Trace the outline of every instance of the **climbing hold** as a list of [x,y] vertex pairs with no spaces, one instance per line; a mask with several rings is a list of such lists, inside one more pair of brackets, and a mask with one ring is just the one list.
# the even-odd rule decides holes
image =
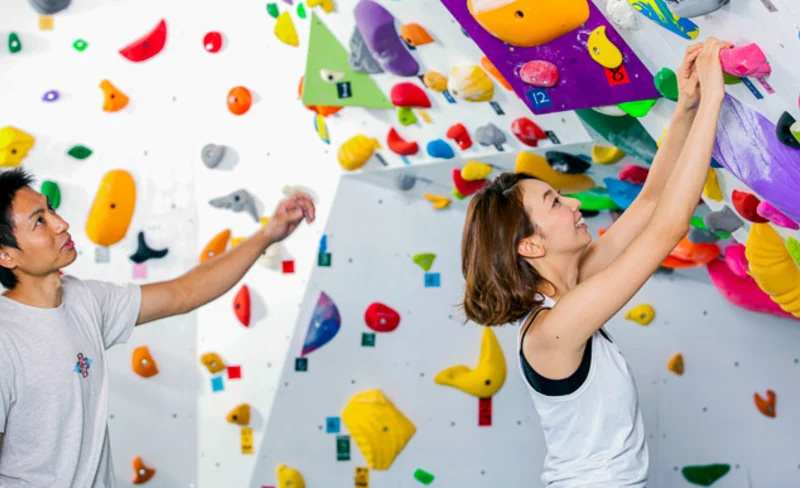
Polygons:
[[137,239],[137,249],[135,253],[128,258],[135,263],[140,264],[145,262],[150,259],[159,259],[164,257],[168,254],[168,249],[155,250],[148,246],[145,240],[144,231],[139,231]]
[[277,17],[277,21],[274,27],[274,35],[282,42],[290,46],[296,47],[299,46],[299,38],[290,14],[289,11],[285,11]]
[[629,115],[625,110],[616,105],[610,105],[604,106],[592,107],[592,110],[607,116],[616,117],[625,117]]
[[704,187],[703,191],[703,195],[711,200],[719,202],[723,199],[722,193],[719,185],[717,176],[713,168],[709,167],[706,181]]
[[780,142],[781,142],[787,146],[794,148],[800,148],[800,140],[792,132],[792,127],[796,122],[793,116],[787,111],[782,114],[776,126],[776,135]]
[[725,475],[730,470],[730,466],[727,464],[711,464],[709,465],[686,466],[682,469],[682,473],[686,480],[692,483],[704,486],[710,486],[716,481]]
[[560,79],[560,73],[558,67],[551,62],[540,60],[526,62],[519,70],[519,76],[523,82],[537,87],[550,88],[556,86]]
[[212,169],[218,166],[224,157],[226,150],[226,146],[209,143],[202,148],[201,154],[201,158],[203,162],[207,167]]
[[0,129],[0,167],[13,167],[18,166],[27,155],[29,151],[35,143],[35,139],[31,136],[23,131],[10,126],[7,126]]
[[383,73],[384,71],[379,62],[374,58],[357,27],[354,27],[353,33],[349,42],[350,54],[348,60],[350,67],[355,71],[371,74]]
[[21,41],[18,36],[15,32],[10,32],[8,39],[8,46],[9,52],[13,54],[21,51],[22,47]]
[[157,364],[152,357],[147,346],[139,346],[133,350],[132,357],[132,368],[135,373],[145,378],[151,377],[159,373]]
[[769,389],[766,391],[767,395],[766,399],[762,397],[757,393],[754,394],[754,400],[757,407],[760,412],[766,416],[772,418],[776,418],[776,393],[772,390]]
[[358,134],[348,140],[340,146],[337,155],[338,161],[343,168],[348,171],[353,171],[362,167],[372,156],[375,149],[381,149],[378,139],[370,138],[362,134]]
[[450,127],[446,133],[446,137],[454,140],[459,147],[463,150],[465,150],[472,146],[472,141],[468,132],[465,126],[461,123],[457,123]]
[[249,288],[244,284],[237,293],[234,299],[233,306],[235,314],[240,323],[246,327],[250,326],[251,312],[251,302]]
[[39,13],[46,15],[53,15],[65,9],[70,6],[72,0],[31,0],[30,3]]
[[401,125],[406,126],[411,125],[417,122],[417,119],[414,113],[410,108],[406,107],[398,107],[397,112],[398,117],[398,121]]
[[213,352],[211,353],[207,353],[202,355],[200,360],[202,364],[206,367],[211,374],[215,374],[226,369],[225,363],[221,360],[220,356]]
[[391,13],[381,5],[371,0],[360,0],[353,10],[356,25],[373,56],[379,60],[383,69],[397,76],[415,76],[419,70],[419,66],[417,62],[405,47],[395,28],[395,20]]
[[151,479],[155,475],[156,471],[154,468],[150,468],[145,465],[140,457],[138,456],[133,459],[132,463],[134,472],[134,476],[131,482],[136,485],[145,483]]
[[638,15],[636,12],[627,0],[608,0],[606,7],[607,17],[623,28],[634,30],[640,29],[642,27],[639,21]]
[[793,320],[798,319],[782,309],[768,294],[763,291],[752,277],[748,276],[744,278],[737,276],[723,260],[713,260],[706,265],[711,280],[722,296],[734,305],[753,312],[776,316]]
[[280,13],[278,7],[276,3],[268,3],[266,6],[267,11],[270,16],[277,19]]
[[738,77],[723,72],[723,79],[725,84],[728,85],[734,85],[742,83],[742,79]]
[[116,112],[123,109],[129,103],[129,98],[106,79],[104,79],[99,86],[102,90],[104,94],[103,110],[107,112]]
[[511,127],[512,132],[522,143],[532,147],[538,147],[538,140],[544,140],[548,138],[547,135],[539,126],[529,119],[525,117],[520,117],[512,122]]
[[395,153],[402,156],[408,156],[416,154],[419,150],[417,142],[408,142],[401,138],[401,137],[394,128],[390,128],[387,138],[386,143],[389,149]]
[[602,66],[609,69],[615,69],[622,65],[623,57],[621,52],[607,37],[605,25],[601,25],[592,31],[589,36],[587,43],[589,53],[593,60]]
[[483,146],[494,146],[499,151],[504,151],[503,145],[507,142],[506,137],[502,130],[491,122],[490,122],[485,125],[478,127],[475,132],[475,137],[479,144]]
[[561,173],[568,174],[581,174],[587,172],[591,166],[591,163],[571,154],[558,151],[548,151],[544,154],[548,162],[553,169]]
[[469,161],[461,171],[461,176],[463,180],[468,181],[484,180],[493,170],[492,166],[474,161]]
[[662,265],[668,268],[686,268],[703,266],[716,259],[721,255],[721,251],[719,247],[712,243],[704,243],[700,244],[691,242],[686,235],[673,249]]
[[296,9],[297,15],[299,18],[304,19],[307,17],[307,14],[304,6],[302,2],[298,4]]
[[414,187],[417,181],[417,177],[404,171],[402,171],[395,174],[394,179],[395,186],[402,191],[408,191]]
[[664,28],[686,39],[693,40],[697,38],[699,34],[699,28],[695,23],[688,19],[679,17],[669,10],[664,0],[628,0],[633,7],[652,21]]
[[335,337],[339,330],[341,325],[341,318],[337,307],[328,295],[324,292],[320,292],[320,295],[315,306],[304,341],[301,356],[304,356],[323,346]]
[[143,36],[125,47],[119,50],[119,53],[128,60],[134,62],[142,62],[147,60],[158,54],[163,48],[166,42],[167,30],[166,22],[163,18],[153,30]]
[[470,181],[464,180],[461,174],[461,170],[455,167],[452,172],[452,177],[454,185],[459,193],[460,194],[465,197],[473,194],[489,185],[487,180],[480,180]]
[[692,227],[689,231],[687,237],[690,242],[697,244],[709,243],[713,243],[718,242],[720,238],[715,234],[705,229],[701,229]]
[[58,100],[60,97],[60,93],[56,90],[50,90],[43,95],[42,100],[46,102],[52,102]]
[[679,93],[676,73],[669,68],[664,67],[654,76],[654,83],[657,90],[663,97],[669,100],[677,102],[678,101]]
[[433,207],[438,210],[445,208],[451,204],[451,200],[449,198],[438,195],[434,195],[429,193],[425,193],[424,196],[425,199],[433,203]]
[[647,168],[636,165],[626,164],[620,172],[619,171],[618,177],[620,180],[635,184],[644,184],[648,175],[649,171]]
[[69,149],[67,153],[70,156],[76,159],[81,160],[88,158],[92,153],[91,149],[82,145],[76,145]]
[[753,281],[753,278],[748,274],[749,264],[746,255],[746,250],[745,246],[739,243],[736,243],[726,247],[724,255],[725,262],[731,272],[740,278]]
[[800,229],[800,225],[791,219],[766,201],[761,201],[757,206],[756,211],[758,215],[778,226],[795,230]]
[[252,102],[252,98],[250,90],[243,86],[234,86],[229,92],[227,96],[227,105],[230,112],[236,115],[242,115],[250,109]]
[[379,302],[374,302],[365,310],[365,322],[369,328],[377,332],[390,332],[394,330],[399,326],[400,320],[400,316],[397,311]]
[[723,49],[720,53],[720,59],[722,66],[724,72],[737,77],[751,76],[756,78],[767,76],[771,73],[771,67],[764,53],[756,43],[746,45],[733,48]]
[[403,40],[409,45],[413,47],[417,47],[434,42],[434,40],[426,30],[426,29],[417,23],[408,23],[410,24],[405,24],[400,27],[400,34]]
[[243,426],[247,426],[250,422],[250,406],[246,403],[242,403],[236,407],[227,415],[226,420],[230,423],[237,424]]
[[325,117],[318,113],[314,115],[314,127],[315,131],[320,138],[323,142],[329,145],[330,143],[330,138],[327,126],[325,122]]
[[619,103],[618,107],[631,116],[639,118],[643,117],[649,113],[650,109],[654,106],[658,99],[651,99],[647,100],[643,100]]
[[604,178],[603,180],[609,192],[609,194],[612,199],[620,209],[627,209],[633,202],[642,190],[643,185],[640,185],[622,181],[614,178]]
[[[690,224],[693,228],[697,228],[705,230],[708,230],[704,222],[702,217],[697,216],[693,216],[691,219]],[[731,233],[715,232],[715,234],[720,238],[725,239],[731,236]]]
[[426,149],[428,155],[435,158],[448,159],[455,157],[455,152],[444,140],[440,139],[436,139],[428,143]]
[[308,4],[309,8],[313,8],[321,5],[323,11],[326,13],[331,13],[334,9],[333,0],[308,0]]
[[423,78],[423,82],[425,86],[435,91],[439,92],[443,92],[447,89],[447,85],[448,81],[446,77],[440,73],[432,71],[425,74]]
[[202,263],[225,252],[230,238],[231,233],[229,229],[225,229],[216,235],[207,243],[202,252],[200,258],[200,262]]
[[395,85],[390,92],[391,101],[395,106],[400,107],[428,108],[432,106],[428,97],[422,89],[414,83],[408,82],[402,82]]
[[765,223],[769,221],[757,213],[757,209],[760,201],[756,196],[750,193],[733,189],[731,199],[734,207],[740,215],[750,222],[761,223]]
[[655,316],[655,310],[650,304],[640,304],[629,310],[625,315],[625,319],[631,320],[643,326],[650,324]]
[[453,387],[478,398],[490,398],[496,394],[504,384],[507,372],[504,354],[495,334],[490,327],[483,327],[481,349],[477,366],[473,369],[460,365],[444,369],[435,376],[434,380],[436,384]]
[[703,217],[703,221],[708,230],[715,233],[732,233],[744,225],[744,222],[727,205],[720,210],[708,213]]
[[421,253],[413,256],[412,258],[413,262],[420,266],[425,272],[430,271],[437,254],[432,253]]
[[681,353],[677,353],[669,360],[667,364],[667,369],[680,376],[682,376],[684,372],[684,362],[683,357]]
[[132,176],[128,171],[118,169],[107,172],[101,181],[87,220],[85,228],[87,236],[91,241],[101,246],[108,247],[120,241],[126,234],[132,218],[136,201],[136,186]]
[[286,464],[280,464],[276,470],[276,474],[278,481],[278,488],[306,488],[304,479],[300,472],[295,469],[290,469]]
[[800,241],[791,236],[787,237],[786,245],[787,250],[797,265],[800,266]]
[[380,389],[373,389],[353,396],[348,402],[341,415],[341,419],[347,427],[352,437],[371,469],[376,470],[387,470],[411,438],[416,432],[416,427],[385,395]]
[[597,186],[592,178],[585,174],[570,175],[561,173],[554,170],[545,158],[539,155],[522,151],[517,157],[514,173],[525,173],[548,183],[556,190],[563,190],[567,192],[579,192],[589,190]]
[[768,224],[755,223],[751,226],[746,243],[746,255],[749,265],[749,273],[765,293],[786,312],[800,318],[800,269],[795,264],[784,243],[782,238],[773,227]]
[[255,199],[247,190],[242,188],[223,196],[209,200],[209,203],[212,207],[231,210],[236,213],[242,212],[246,212],[253,218],[255,222],[259,222],[259,216],[256,207]]
[[592,160],[594,163],[606,165],[617,163],[625,157],[625,153],[621,150],[615,147],[610,147],[598,145],[594,145],[592,149]]
[[61,198],[61,193],[58,184],[52,181],[46,180],[42,182],[40,192],[47,197],[50,204],[52,208],[56,209],[60,206]]
[[73,44],[73,48],[79,52],[83,52],[88,46],[88,44],[85,40],[81,39],[77,39]]
[[492,99],[494,94],[494,85],[489,77],[479,66],[472,64],[461,64],[452,68],[450,74],[447,87],[450,93],[455,97],[474,102],[488,101]]
[[425,485],[431,484],[434,480],[434,475],[425,471],[421,469],[417,469],[414,473],[414,478],[421,483]]
[[222,46],[223,39],[221,33],[215,31],[211,31],[206,34],[203,39],[203,45],[207,52],[212,53],[216,53],[221,50]]
[[493,77],[506,89],[513,92],[513,89],[506,79],[502,75],[497,69],[487,56],[483,55],[480,61],[481,67]]
[[566,197],[578,199],[581,203],[580,211],[583,213],[587,211],[614,210],[618,209],[618,207],[613,201],[605,188],[597,187],[586,191],[575,193],[569,193],[565,195]]
[[693,0],[689,1],[683,0],[667,0],[672,11],[677,16],[689,18],[697,17],[709,14],[730,3],[730,0]]
[[800,121],[796,121],[789,127],[789,131],[796,140],[800,143]]
[[525,47],[533,47],[540,46],[558,38],[580,27],[590,18],[589,2],[585,0],[565,0],[557,3],[547,2],[531,2],[524,0],[511,0],[500,2],[492,0],[468,0],[467,5],[470,13],[478,24],[495,37],[512,46]]

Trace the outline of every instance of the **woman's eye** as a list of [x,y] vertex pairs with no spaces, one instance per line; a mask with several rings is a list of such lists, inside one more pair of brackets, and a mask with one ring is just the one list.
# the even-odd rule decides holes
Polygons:
[[554,207],[558,204],[560,203],[558,198],[557,197],[554,199],[553,206]]

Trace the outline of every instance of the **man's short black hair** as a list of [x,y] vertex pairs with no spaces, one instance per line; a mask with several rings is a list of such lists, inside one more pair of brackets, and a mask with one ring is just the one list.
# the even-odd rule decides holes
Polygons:
[[[12,203],[18,191],[25,187],[30,187],[34,180],[32,176],[21,168],[15,168],[13,169],[0,172],[0,246],[4,247],[19,248],[14,232],[14,223],[12,217]],[[7,289],[12,289],[18,284],[18,279],[10,269],[0,266],[0,283]]]

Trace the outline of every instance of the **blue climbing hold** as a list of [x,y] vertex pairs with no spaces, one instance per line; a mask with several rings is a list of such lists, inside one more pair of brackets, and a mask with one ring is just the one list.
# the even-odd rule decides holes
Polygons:
[[613,178],[605,178],[603,179],[610,197],[615,204],[622,209],[627,209],[632,203],[642,190],[643,186],[642,184],[635,184],[617,179]]
[[716,159],[712,157],[710,166],[713,168],[723,168],[723,167]]
[[303,356],[323,346],[332,340],[340,330],[341,320],[338,309],[328,295],[323,292],[321,292],[313,313],[305,339],[301,354]]
[[447,159],[452,159],[455,155],[454,150],[447,143],[441,139],[437,139],[432,141],[427,144],[427,152],[429,156],[436,158]]
[[325,253],[327,249],[327,235],[323,235],[320,240],[319,249],[319,253]]

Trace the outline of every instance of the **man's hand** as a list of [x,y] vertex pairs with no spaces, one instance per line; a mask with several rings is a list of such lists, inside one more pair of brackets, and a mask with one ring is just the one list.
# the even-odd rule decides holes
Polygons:
[[264,231],[269,238],[271,242],[276,243],[283,240],[294,232],[304,218],[309,223],[313,222],[315,218],[315,208],[314,203],[311,197],[305,193],[301,192],[296,192],[279,203],[273,215],[265,226]]

